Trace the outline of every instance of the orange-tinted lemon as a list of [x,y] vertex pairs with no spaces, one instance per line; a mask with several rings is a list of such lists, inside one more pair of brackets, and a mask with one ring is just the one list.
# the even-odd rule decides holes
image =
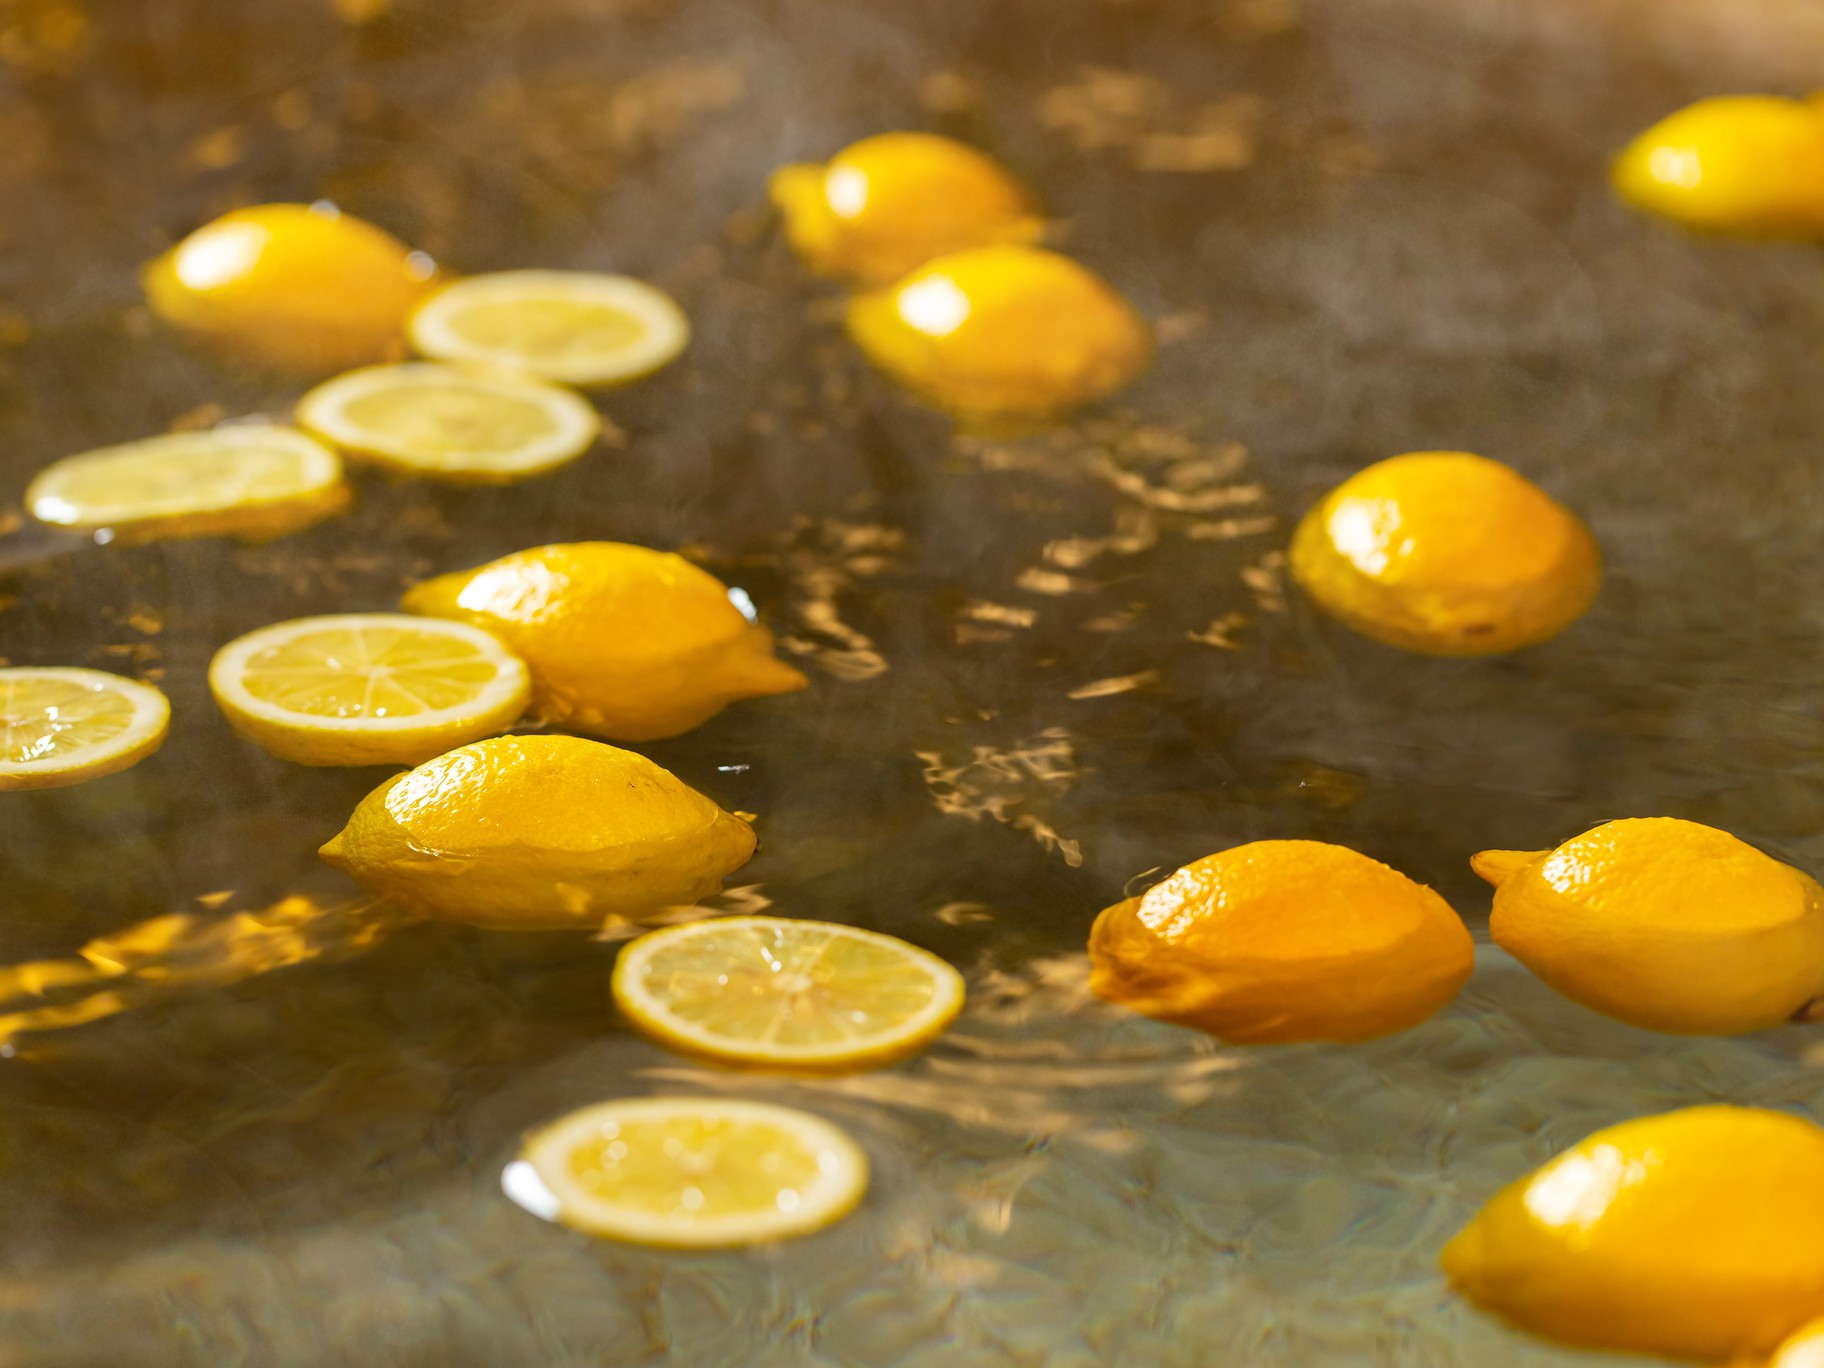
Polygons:
[[1465,452],[1422,452],[1398,456],[1366,468],[1333,490],[1300,521],[1291,546],[1291,571],[1320,607],[1356,631],[1394,646],[1435,655],[1477,655],[1510,651],[1552,637],[1583,614],[1600,588],[1601,556],[1589,531],[1573,513],[1506,465]]
[[1824,1304],[1824,1129],[1788,1113],[1728,1106],[1703,1106],[1627,1122],[1598,1132],[1493,1198],[1442,1253],[1450,1281],[1476,1304],[1536,1333],[1579,1345],[1704,1360],[1769,1351]]
[[1737,96],[1705,99],[1675,113],[1638,136],[1617,159],[1612,176],[1618,192],[1637,207],[1703,231],[1750,236],[1808,238],[1824,236],[1824,102],[1764,96]]
[[1545,852],[1485,851],[1471,861],[1477,872],[1496,886],[1491,931],[1494,939],[1558,991],[1593,1009],[1645,1028],[1689,1034],[1736,1034],[1786,1023],[1824,993],[1824,891],[1812,878],[1720,830],[1678,818],[1614,820]]
[[1133,381],[1149,364],[1153,343],[1148,325],[1107,282],[1069,258],[1041,248],[1007,245],[962,251],[930,261],[889,288],[859,296],[849,305],[848,332],[876,367],[932,403],[960,414],[1038,418],[1055,415],[1105,396]]
[[1188,865],[1144,895],[1107,908],[1098,918],[1090,936],[1091,987],[1098,995],[1159,1019],[1204,1030],[1234,1043],[1274,1043],[1310,1040],[1360,1041],[1415,1026],[1449,1002],[1473,969],[1473,942],[1462,922],[1438,894],[1377,861],[1341,846],[1304,840],[1269,840],[1243,845]]

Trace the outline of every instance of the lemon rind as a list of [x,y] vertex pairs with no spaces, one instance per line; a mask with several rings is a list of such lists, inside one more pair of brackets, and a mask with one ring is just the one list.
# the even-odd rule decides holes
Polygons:
[[91,746],[61,760],[20,762],[0,759],[0,791],[22,791],[70,786],[125,771],[160,749],[169,732],[170,704],[163,692],[151,685],[107,672],[79,667],[12,667],[0,672],[0,678],[37,677],[101,685],[123,695],[133,703],[134,715],[127,728],[105,747]]

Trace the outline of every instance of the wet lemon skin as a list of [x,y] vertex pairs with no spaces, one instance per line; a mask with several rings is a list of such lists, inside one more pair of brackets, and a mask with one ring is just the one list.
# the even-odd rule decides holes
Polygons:
[[1601,1131],[1495,1197],[1443,1251],[1442,1264],[1452,1283],[1476,1304],[1536,1333],[1578,1345],[1713,1361],[1739,1354],[1764,1354],[1824,1304],[1824,1129],[1784,1112],[1707,1105],[1632,1121]]
[[1036,241],[1043,227],[1031,196],[998,162],[969,146],[939,135],[896,131],[862,139],[824,164],[796,164],[779,169],[770,181],[770,194],[782,214],[787,238],[805,263],[818,273],[868,285],[886,285],[936,256],[970,247]]
[[809,680],[773,656],[771,633],[750,623],[732,604],[721,581],[677,555],[621,543],[591,542],[550,545],[517,553],[473,570],[438,577],[414,587],[402,599],[406,611],[470,622],[491,631],[528,662],[534,681],[534,711],[544,719],[613,739],[638,741],[674,736],[693,729],[736,700],[805,689]]
[[1100,914],[1091,933],[1092,989],[1100,996],[1156,1018],[1203,1030],[1235,1043],[1283,1043],[1312,1040],[1361,1041],[1403,1030],[1426,1019],[1452,999],[1473,968],[1473,941],[1458,917],[1437,893],[1350,849],[1313,841],[1264,841],[1238,847],[1188,865],[1143,896],[1113,906]]
[[459,748],[386,782],[363,799],[343,831],[319,852],[325,861],[351,874],[370,890],[429,916],[504,929],[541,929],[594,926],[610,915],[632,916],[699,899],[719,889],[724,876],[750,859],[756,844],[752,828],[644,757],[600,743],[566,736],[496,737]]
[[1611,175],[1620,195],[1635,206],[1702,231],[1747,236],[1809,238],[1824,236],[1824,103],[1765,96],[1736,96],[1706,99],[1677,112],[1640,135],[1617,159]]
[[1725,1035],[1752,1032],[1786,1023],[1824,993],[1824,890],[1810,877],[1718,829],[1679,819],[1649,818],[1612,821],[1547,852],[1482,852],[1471,864],[1496,887],[1490,930],[1495,940],[1558,991],[1591,1008],[1638,1026],[1672,1033]]
[[201,228],[144,268],[143,286],[154,313],[197,343],[237,362],[293,374],[314,376],[390,358],[403,351],[405,319],[435,281],[435,271],[380,228],[328,208],[291,204],[271,204],[235,210]]
[[1146,323],[1105,281],[1069,258],[1043,249],[1008,245],[962,251],[932,260],[888,288],[855,297],[846,318],[849,334],[877,368],[933,404],[965,416],[1047,419],[1112,393],[1139,377],[1151,360],[1153,339]]
[[1592,535],[1573,513],[1505,465],[1468,452],[1422,452],[1398,456],[1366,468],[1329,493],[1298,525],[1289,553],[1293,575],[1321,608],[1357,632],[1399,648],[1440,656],[1471,656],[1507,652],[1551,638],[1584,613],[1600,589],[1601,557]]

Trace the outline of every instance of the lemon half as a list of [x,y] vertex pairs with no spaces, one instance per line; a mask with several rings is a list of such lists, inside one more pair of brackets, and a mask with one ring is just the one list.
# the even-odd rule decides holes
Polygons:
[[636,1027],[666,1046],[720,1062],[819,1071],[874,1067],[904,1057],[925,1046],[955,1018],[964,1003],[964,983],[958,972],[942,959],[896,938],[833,923],[754,916],[711,920],[662,929],[641,937],[623,948],[612,979],[615,1002]]
[[417,352],[440,361],[489,363],[525,371],[551,381],[585,387],[619,385],[649,375],[673,361],[687,346],[691,332],[685,314],[668,295],[638,280],[621,275],[524,269],[465,278],[437,292],[416,311],[409,324],[410,341]]
[[0,791],[68,786],[125,770],[156,751],[167,735],[171,708],[164,694],[152,686],[101,671],[82,668],[18,667],[0,669]]
[[567,390],[529,377],[471,367],[411,363],[355,369],[309,391],[298,404],[297,417],[303,427],[345,452],[403,472],[466,483],[506,483],[545,473],[581,456],[600,435],[600,417],[586,401]]
[[509,1193],[538,1214],[588,1233],[638,1244],[680,1248],[728,1248],[805,1234],[834,1222],[856,1206],[866,1191],[869,1165],[861,1149],[835,1125],[802,1111],[757,1102],[703,1097],[669,1097],[607,1102],[575,1112],[530,1135],[520,1153],[521,1166],[510,1165],[502,1180]]
[[210,663],[209,684],[217,702],[235,730],[280,758],[314,765],[416,764],[506,728],[519,718],[531,698],[527,666],[490,634],[465,624],[393,614],[350,614],[297,619],[258,629],[224,646]]

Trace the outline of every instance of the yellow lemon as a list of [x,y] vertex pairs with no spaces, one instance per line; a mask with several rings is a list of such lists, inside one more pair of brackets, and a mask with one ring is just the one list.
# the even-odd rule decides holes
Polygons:
[[387,358],[403,350],[405,319],[436,276],[434,264],[379,229],[322,202],[316,205],[270,204],[234,210],[191,234],[145,268],[143,283],[152,311],[195,341],[230,358],[263,367],[312,376]]
[[1766,1368],[1824,1368],[1824,1316],[1807,1323],[1782,1342],[1768,1363]]
[[1243,845],[1185,866],[1144,895],[1105,909],[1094,924],[1089,945],[1092,989],[1100,996],[1163,1020],[1204,1030],[1235,1043],[1277,1043],[1310,1040],[1361,1041],[1415,1026],[1451,1001],[1473,968],[1473,942],[1462,922],[1437,893],[1378,862],[1341,846],[1303,840],[1270,840]]
[[1703,231],[1750,236],[1812,238],[1824,235],[1824,102],[1763,96],[1708,98],[1677,112],[1641,134],[1617,159],[1612,176],[1620,195],[1638,207]]
[[677,555],[620,543],[588,542],[534,547],[469,571],[448,574],[417,585],[402,600],[407,611],[471,622],[497,634],[531,666],[536,710],[544,719],[613,739],[639,741],[678,735],[703,723],[735,700],[804,689],[806,677],[773,657],[771,633],[747,620],[720,581]]
[[92,669],[56,667],[15,667],[0,669],[0,792],[69,786],[126,770],[158,750],[168,733],[170,706],[164,694],[150,685]]
[[1824,993],[1824,891],[1811,877],[1714,828],[1672,817],[1611,821],[1546,852],[1485,851],[1471,865],[1496,888],[1491,935],[1554,989],[1600,1012],[1648,1029],[1691,1034],[1735,1034],[1765,1029],[1789,1021]]
[[1036,241],[1044,227],[1031,196],[1000,163],[973,148],[949,138],[915,131],[873,135],[849,146],[825,164],[796,164],[781,168],[771,179],[770,194],[783,215],[786,236],[806,264],[819,273],[870,285],[887,284],[937,256],[970,247]]
[[888,288],[859,296],[849,305],[847,331],[875,366],[909,389],[941,407],[966,415],[1044,418],[1111,394],[1136,378],[1151,360],[1152,340],[1148,326],[1106,282],[1068,257],[1040,248],[1006,245],[961,251],[934,259]]
[[1726,1106],[1702,1106],[1627,1122],[1598,1132],[1493,1198],[1443,1252],[1443,1265],[1452,1283],[1476,1304],[1536,1333],[1579,1345],[1707,1360],[1770,1350],[1824,1304],[1824,1129],[1784,1112]]
[[756,844],[752,828],[644,757],[597,742],[552,735],[496,737],[463,746],[391,779],[364,798],[343,831],[319,852],[327,862],[349,873],[373,892],[430,916],[505,929],[594,927],[610,915],[635,916],[667,906],[691,903],[719,889],[724,876],[750,859]]
[[1478,655],[1509,651],[1550,638],[1583,614],[1599,590],[1601,556],[1588,530],[1573,513],[1502,463],[1462,452],[1422,452],[1398,456],[1366,468],[1333,490],[1301,520],[1291,544],[1291,571],[1319,606],[1351,628],[1384,643],[1431,655]]

